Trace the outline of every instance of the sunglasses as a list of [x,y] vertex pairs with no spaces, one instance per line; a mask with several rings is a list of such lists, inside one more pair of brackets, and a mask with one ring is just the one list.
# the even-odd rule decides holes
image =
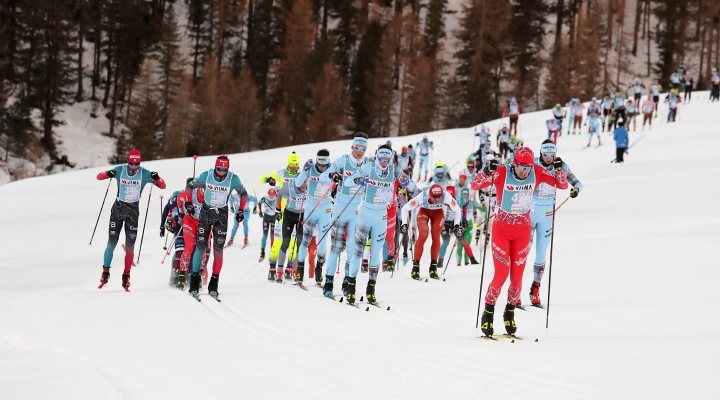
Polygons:
[[382,163],[389,163],[390,161],[390,157],[378,157],[378,161]]
[[554,158],[556,154],[557,153],[542,153],[542,156],[545,158]]
[[131,166],[136,167],[140,165],[140,162],[129,162],[128,164]]
[[218,167],[216,168],[217,172],[223,173],[227,173],[228,172],[228,168],[222,168]]
[[441,199],[443,197],[442,193],[441,195],[431,195],[431,198],[437,200]]
[[360,152],[365,152],[367,148],[366,146],[364,146],[356,145],[352,147],[353,149],[354,150]]
[[317,163],[317,167],[322,168],[328,168],[330,164],[328,163],[322,164],[324,163]]
[[526,165],[516,164],[519,169],[519,170],[524,171],[529,171],[534,167],[531,165]]

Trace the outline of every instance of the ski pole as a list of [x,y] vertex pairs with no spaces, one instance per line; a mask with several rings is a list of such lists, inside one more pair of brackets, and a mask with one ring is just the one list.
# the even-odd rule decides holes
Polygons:
[[318,246],[326,236],[331,230],[334,225],[339,219],[348,207],[351,204],[355,197],[359,192],[359,189],[352,197],[348,203],[333,221],[326,232],[325,233],[322,237],[318,242]]
[[177,234],[174,235],[173,240],[169,249],[168,248],[164,257],[161,263],[163,265],[166,258],[168,254],[169,255],[174,247],[175,247],[176,240],[182,229],[179,229]]
[[[483,247],[483,253],[481,271],[481,277],[479,297],[477,312],[476,325],[476,330],[479,325],[479,321],[480,309],[482,301],[482,291],[484,276],[484,270],[486,257],[487,243],[487,238],[488,237],[484,238],[485,244]],[[489,217],[485,222],[485,231],[487,232]],[[488,203],[488,215],[491,215],[491,207]],[[491,183],[491,187],[494,186],[494,173]]]
[[90,240],[89,245],[91,245],[97,228],[102,211],[103,210],[106,199],[112,179],[110,179],[108,183],[108,185],[101,207],[96,223],[93,233]]
[[[163,208],[162,201],[164,197],[161,194],[160,196],[160,200],[161,200],[160,204],[161,214],[161,227],[164,226],[164,221],[162,213]],[[163,247],[163,250],[167,250],[167,245],[168,235],[165,235],[165,243]]]
[[194,162],[193,167],[193,178],[195,178],[196,170],[196,161],[198,157],[197,155],[193,155]]
[[571,197],[572,196],[568,196],[555,210],[555,212],[559,211],[559,210]]
[[448,259],[447,261],[444,269],[442,275],[445,275],[445,273],[450,262],[450,260],[452,256],[452,254],[456,246],[457,242],[457,236],[456,239],[449,254]]
[[303,218],[303,220],[301,224],[304,225],[306,220],[308,220],[327,195],[336,185],[335,181],[333,183],[325,192],[318,201],[318,202],[314,208],[313,208],[308,216]]
[[[553,212],[552,221],[551,243],[550,248],[549,264],[548,293],[548,301],[546,309],[546,329],[548,329],[549,323],[550,297],[551,283],[552,270],[553,260],[553,251],[555,228],[554,229],[555,219],[555,212]],[[553,209],[555,209],[556,196],[554,196]],[[555,177],[555,185],[557,185],[557,177]],[[554,191],[557,192],[557,188],[555,187]]]
[[148,202],[146,210],[146,215],[144,221],[143,228],[140,245],[138,253],[138,257],[136,261],[139,265],[139,262],[142,246],[147,219],[147,218],[149,211],[149,205],[151,200],[152,188],[152,183],[148,198]]

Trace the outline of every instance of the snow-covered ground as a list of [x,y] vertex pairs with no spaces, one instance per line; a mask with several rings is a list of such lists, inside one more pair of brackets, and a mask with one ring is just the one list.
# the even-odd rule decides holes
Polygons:
[[[324,299],[317,288],[301,289],[267,282],[267,262],[257,263],[261,230],[259,217],[251,217],[251,246],[227,248],[219,287],[223,302],[195,302],[187,293],[168,288],[169,265],[161,265],[164,240],[158,237],[160,195],[168,196],[192,174],[192,158],[143,163],[168,180],[168,190],[153,189],[140,264],[132,272],[132,293],[120,289],[121,249],[116,250],[110,283],[98,291],[110,204],[105,205],[93,246],[87,246],[107,183],[94,180],[101,167],[24,180],[0,186],[0,382],[5,398],[342,398],[346,399],[395,398],[640,399],[714,398],[720,366],[720,318],[713,306],[720,281],[720,218],[717,205],[720,150],[720,103],[709,104],[697,94],[695,103],[682,106],[679,123],[662,125],[656,118],[654,130],[628,154],[625,165],[610,164],[616,149],[606,132],[603,147],[584,149],[588,135],[559,137],[560,154],[585,185],[581,196],[566,203],[557,215],[549,330],[545,328],[545,312],[538,309],[517,312],[518,335],[526,340],[492,342],[478,339],[475,323],[481,267],[448,267],[445,281],[417,282],[410,280],[410,265],[400,267],[393,278],[381,272],[377,287],[378,301],[392,309],[356,309]],[[261,175],[282,168],[290,148],[231,155],[231,167],[258,197],[268,189],[257,182]],[[435,146],[434,158],[452,165],[470,153],[473,140],[471,128],[431,133]],[[537,153],[548,111],[522,116],[522,137]],[[349,149],[350,141],[296,146],[303,160],[324,146],[336,157]],[[524,277],[523,300],[527,304],[534,250]],[[198,172],[212,167],[214,157],[198,158]],[[417,142],[418,136],[392,140],[398,145]],[[485,281],[488,285],[494,269],[488,256]],[[140,210],[144,217],[150,187],[146,187]],[[367,274],[359,274],[359,293],[366,286]],[[547,272],[541,293],[546,301],[549,276]],[[422,259],[422,274],[427,274],[428,256]],[[632,142],[641,132],[630,132]]]

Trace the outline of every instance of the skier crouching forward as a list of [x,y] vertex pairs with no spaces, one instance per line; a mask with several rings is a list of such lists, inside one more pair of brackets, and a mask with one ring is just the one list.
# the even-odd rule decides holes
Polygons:
[[531,149],[522,146],[516,152],[514,164],[498,167],[497,160],[490,160],[484,169],[475,179],[471,187],[476,191],[492,185],[497,189],[497,201],[499,205],[493,222],[492,251],[495,273],[487,291],[481,325],[482,333],[487,336],[493,336],[493,318],[495,305],[503,285],[510,274],[510,283],[507,303],[503,317],[507,334],[514,335],[516,331],[514,316],[515,306],[519,303],[522,286],[522,277],[530,247],[531,222],[530,215],[533,194],[536,186],[543,183],[562,189],[569,187],[561,158],[555,158],[553,166],[557,172],[553,175],[541,166],[534,164],[534,155]]

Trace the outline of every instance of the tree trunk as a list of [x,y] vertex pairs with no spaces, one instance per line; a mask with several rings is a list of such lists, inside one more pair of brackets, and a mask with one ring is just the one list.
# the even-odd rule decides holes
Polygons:
[[226,19],[226,15],[224,15],[225,9],[225,0],[219,0],[218,15],[218,21],[219,25],[218,30],[218,34],[217,59],[217,70],[219,74],[221,70],[224,50],[224,35]]
[[45,101],[43,109],[43,134],[42,143],[47,152],[50,154],[51,158],[56,159],[55,148],[55,144],[53,138],[53,132],[52,128],[53,116],[52,103],[49,101]]
[[112,54],[113,50],[112,37],[112,31],[110,31],[108,39],[108,55],[106,59],[106,65],[107,75],[104,96],[102,102],[103,107],[107,108],[111,84],[112,74]]
[[113,91],[112,104],[110,112],[110,125],[109,136],[112,138],[116,137],[114,132],[115,128],[117,99],[118,89],[118,83],[119,73],[118,68],[116,68],[113,81]]
[[625,0],[618,0],[619,21],[618,22],[619,28],[620,30],[617,39],[617,52],[618,56],[617,65],[617,69],[615,85],[618,86],[620,85],[620,80],[621,72],[623,65],[622,57],[623,51],[624,29],[625,8],[626,4]]
[[564,0],[557,0],[556,22],[555,37],[553,52],[553,58],[557,58],[561,50],[562,46],[562,36],[561,38],[562,30],[562,25],[564,17]]
[[609,56],[610,50],[612,46],[613,28],[613,19],[614,9],[613,11],[614,0],[608,0],[607,21],[607,29],[606,34],[607,34],[604,58],[603,65],[603,93],[608,93],[608,68]]
[[329,11],[329,1],[331,0],[323,0],[323,11],[322,18],[321,33],[321,37],[323,42],[326,42],[327,38],[328,17]]
[[636,0],[636,6],[635,19],[633,35],[633,42],[632,55],[637,56],[638,33],[639,33],[641,18],[643,0]]
[[646,12],[647,29],[646,33],[647,41],[647,76],[650,77],[651,75],[651,39],[650,8],[650,1],[646,0],[645,5],[646,3],[646,9],[645,14]]
[[75,102],[82,102],[83,98],[83,40],[84,18],[81,16],[79,21],[78,38],[78,89],[75,98]]

